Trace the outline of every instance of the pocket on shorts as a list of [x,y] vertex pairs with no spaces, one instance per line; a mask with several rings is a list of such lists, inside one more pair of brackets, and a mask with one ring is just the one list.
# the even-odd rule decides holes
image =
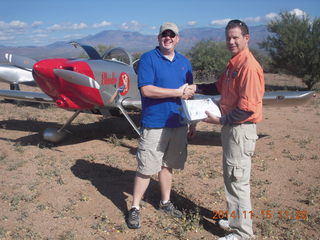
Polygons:
[[237,182],[241,181],[242,177],[243,179],[244,173],[244,168],[236,166],[231,165],[227,165],[227,176],[230,180],[232,182]]
[[246,141],[245,148],[245,154],[251,156],[254,154],[255,149],[256,141],[258,138],[258,137],[255,130],[253,131],[246,131],[245,136]]
[[142,150],[150,149],[158,147],[156,146],[158,145],[154,143],[158,143],[158,139],[154,137],[153,136],[155,132],[155,130],[153,129],[149,130],[151,129],[143,128],[145,129],[142,129],[138,148]]

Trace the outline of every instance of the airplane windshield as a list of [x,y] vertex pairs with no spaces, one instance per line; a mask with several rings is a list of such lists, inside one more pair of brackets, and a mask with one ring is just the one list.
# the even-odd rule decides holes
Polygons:
[[113,48],[105,53],[102,57],[102,59],[107,60],[117,61],[130,65],[132,65],[132,58],[130,54],[125,50],[121,48]]

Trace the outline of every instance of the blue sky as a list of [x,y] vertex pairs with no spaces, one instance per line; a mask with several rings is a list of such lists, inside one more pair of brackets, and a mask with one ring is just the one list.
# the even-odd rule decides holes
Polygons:
[[137,31],[144,34],[157,34],[160,24],[166,21],[176,22],[180,29],[194,27],[224,27],[229,19],[240,19],[245,21],[249,26],[265,24],[282,11],[294,11],[297,15],[306,14],[312,19],[320,16],[320,0],[314,0],[220,0],[162,0],[158,1],[148,0],[29,0],[1,0],[0,9],[0,45],[11,46],[24,46],[29,45],[38,46],[47,45],[57,41],[67,41],[81,38],[91,34],[92,35],[104,30],[118,30]]

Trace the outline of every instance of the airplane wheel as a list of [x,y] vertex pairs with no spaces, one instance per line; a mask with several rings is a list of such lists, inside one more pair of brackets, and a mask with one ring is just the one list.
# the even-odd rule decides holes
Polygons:
[[[19,104],[22,102],[17,100],[7,99],[5,97],[4,101],[9,102],[7,103]],[[20,88],[18,84],[10,84],[10,90],[16,90],[20,91]]]
[[44,140],[54,143],[57,143],[63,140],[66,136],[68,132],[63,130],[59,131],[58,129],[54,128],[48,128],[43,132],[43,136]]
[[10,84],[10,90],[16,90],[20,91],[20,88],[18,84]]

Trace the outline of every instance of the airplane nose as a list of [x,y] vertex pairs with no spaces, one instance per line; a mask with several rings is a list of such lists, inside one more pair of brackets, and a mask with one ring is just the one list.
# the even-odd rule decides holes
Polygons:
[[33,72],[34,78],[41,89],[56,101],[57,106],[70,109],[90,109],[94,107],[103,105],[103,101],[99,92],[100,87],[99,83],[95,81],[93,72],[88,64],[83,61],[74,61],[67,59],[45,59],[34,64]]
[[53,69],[61,69],[65,62],[69,60],[66,59],[44,59],[46,60],[42,60],[34,64],[33,69],[33,70],[35,74],[46,78],[49,79],[55,78],[55,73],[54,75]]
[[64,64],[64,63],[68,61],[68,59],[46,59],[35,63],[33,67],[33,76],[39,87],[48,95],[53,98],[57,98],[59,95],[60,90],[61,86],[60,82],[58,78],[54,73],[53,69],[61,69]]

